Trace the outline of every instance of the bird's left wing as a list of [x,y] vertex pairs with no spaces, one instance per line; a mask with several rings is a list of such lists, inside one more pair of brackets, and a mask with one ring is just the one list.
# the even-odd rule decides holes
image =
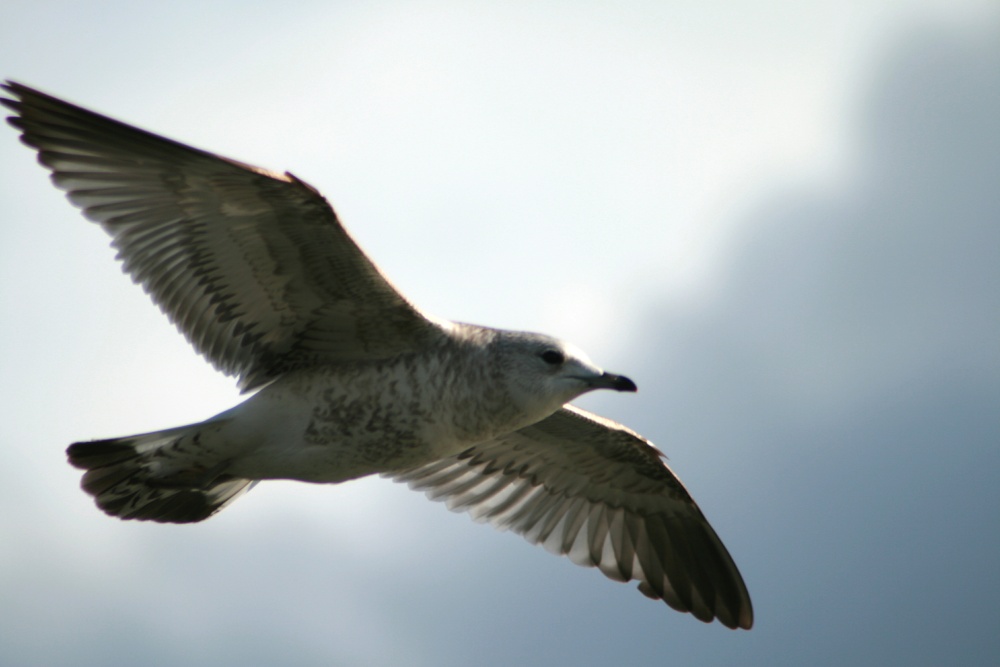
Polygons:
[[289,174],[279,174],[231,160],[136,128],[11,81],[2,87],[15,98],[0,98],[0,103],[16,112],[8,121],[22,132],[22,141],[38,151],[39,161],[52,172],[53,183],[110,235],[127,272],[138,281],[199,352],[224,373],[239,376],[242,388],[250,390],[289,370],[315,365],[381,358],[425,348],[441,339],[441,329],[412,306],[389,282],[350,237],[325,199],[313,188]]
[[456,511],[467,511],[474,519],[517,532],[530,541],[583,566],[596,566],[608,577],[619,581],[638,580],[641,592],[707,622],[716,618],[730,628],[751,628],[753,610],[745,584],[729,553],[679,480],[664,462],[663,456],[650,442],[619,424],[568,405],[541,422],[468,449],[458,455],[392,476]]

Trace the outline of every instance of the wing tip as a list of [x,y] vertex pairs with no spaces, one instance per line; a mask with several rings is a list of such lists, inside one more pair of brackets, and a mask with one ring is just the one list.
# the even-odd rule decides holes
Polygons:
[[15,95],[19,95],[19,89],[24,88],[23,84],[21,84],[11,79],[6,79],[0,82],[0,88],[9,93]]
[[749,597],[745,597],[733,606],[736,610],[726,606],[719,606],[712,608],[691,605],[677,604],[660,595],[645,581],[640,581],[637,588],[642,594],[653,600],[662,601],[675,610],[684,613],[690,613],[694,618],[707,624],[716,621],[727,628],[735,630],[751,630],[754,622],[752,606]]
[[21,129],[16,123],[21,112],[22,104],[22,95],[20,91],[21,85],[11,80],[6,80],[0,84],[0,88],[7,94],[11,95],[11,97],[0,97],[0,104],[18,116],[8,116],[6,120],[9,124],[18,129]]
[[19,113],[26,97],[33,96],[38,97],[44,100],[55,100],[56,98],[32,87],[11,79],[5,79],[0,84],[0,89],[13,97],[0,97],[0,104],[14,111]]

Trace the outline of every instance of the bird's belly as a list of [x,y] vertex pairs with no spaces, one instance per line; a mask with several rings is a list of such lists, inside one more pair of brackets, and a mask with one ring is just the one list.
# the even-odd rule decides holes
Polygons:
[[225,428],[228,438],[240,440],[246,444],[238,449],[244,452],[229,465],[230,474],[253,479],[292,479],[316,482],[340,482],[376,473],[407,469],[458,453],[476,438],[457,434],[439,408],[432,386],[423,383],[418,389],[385,369],[363,369],[349,373],[302,373],[280,379],[224,415],[233,417]]

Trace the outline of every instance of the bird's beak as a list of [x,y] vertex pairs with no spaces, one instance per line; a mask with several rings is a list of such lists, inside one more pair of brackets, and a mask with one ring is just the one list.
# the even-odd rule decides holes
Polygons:
[[591,386],[596,389],[601,388],[610,389],[622,392],[637,392],[637,385],[630,379],[622,375],[618,375],[606,372],[590,380]]

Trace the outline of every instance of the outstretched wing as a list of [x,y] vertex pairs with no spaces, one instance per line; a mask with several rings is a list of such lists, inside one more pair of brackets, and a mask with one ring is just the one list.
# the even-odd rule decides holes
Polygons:
[[677,477],[664,462],[662,454],[646,440],[622,426],[569,405],[543,421],[491,441],[477,445],[455,456],[393,476],[456,511],[467,511],[474,519],[517,532],[528,540],[584,566],[597,566],[607,577],[620,581],[639,580],[639,590],[703,621],[717,620],[731,628],[751,628],[753,609],[744,582],[729,553]]
[[166,139],[65,102],[10,81],[3,87],[17,98],[0,100],[17,115],[7,120],[22,132],[22,142],[38,150],[40,162],[52,172],[52,182],[110,234],[126,271],[141,285],[201,354],[223,372],[238,376],[243,389],[253,388],[288,370],[324,363],[380,358],[424,347],[441,335],[441,331],[400,295],[348,235],[328,203],[315,189],[289,174],[272,173]]

